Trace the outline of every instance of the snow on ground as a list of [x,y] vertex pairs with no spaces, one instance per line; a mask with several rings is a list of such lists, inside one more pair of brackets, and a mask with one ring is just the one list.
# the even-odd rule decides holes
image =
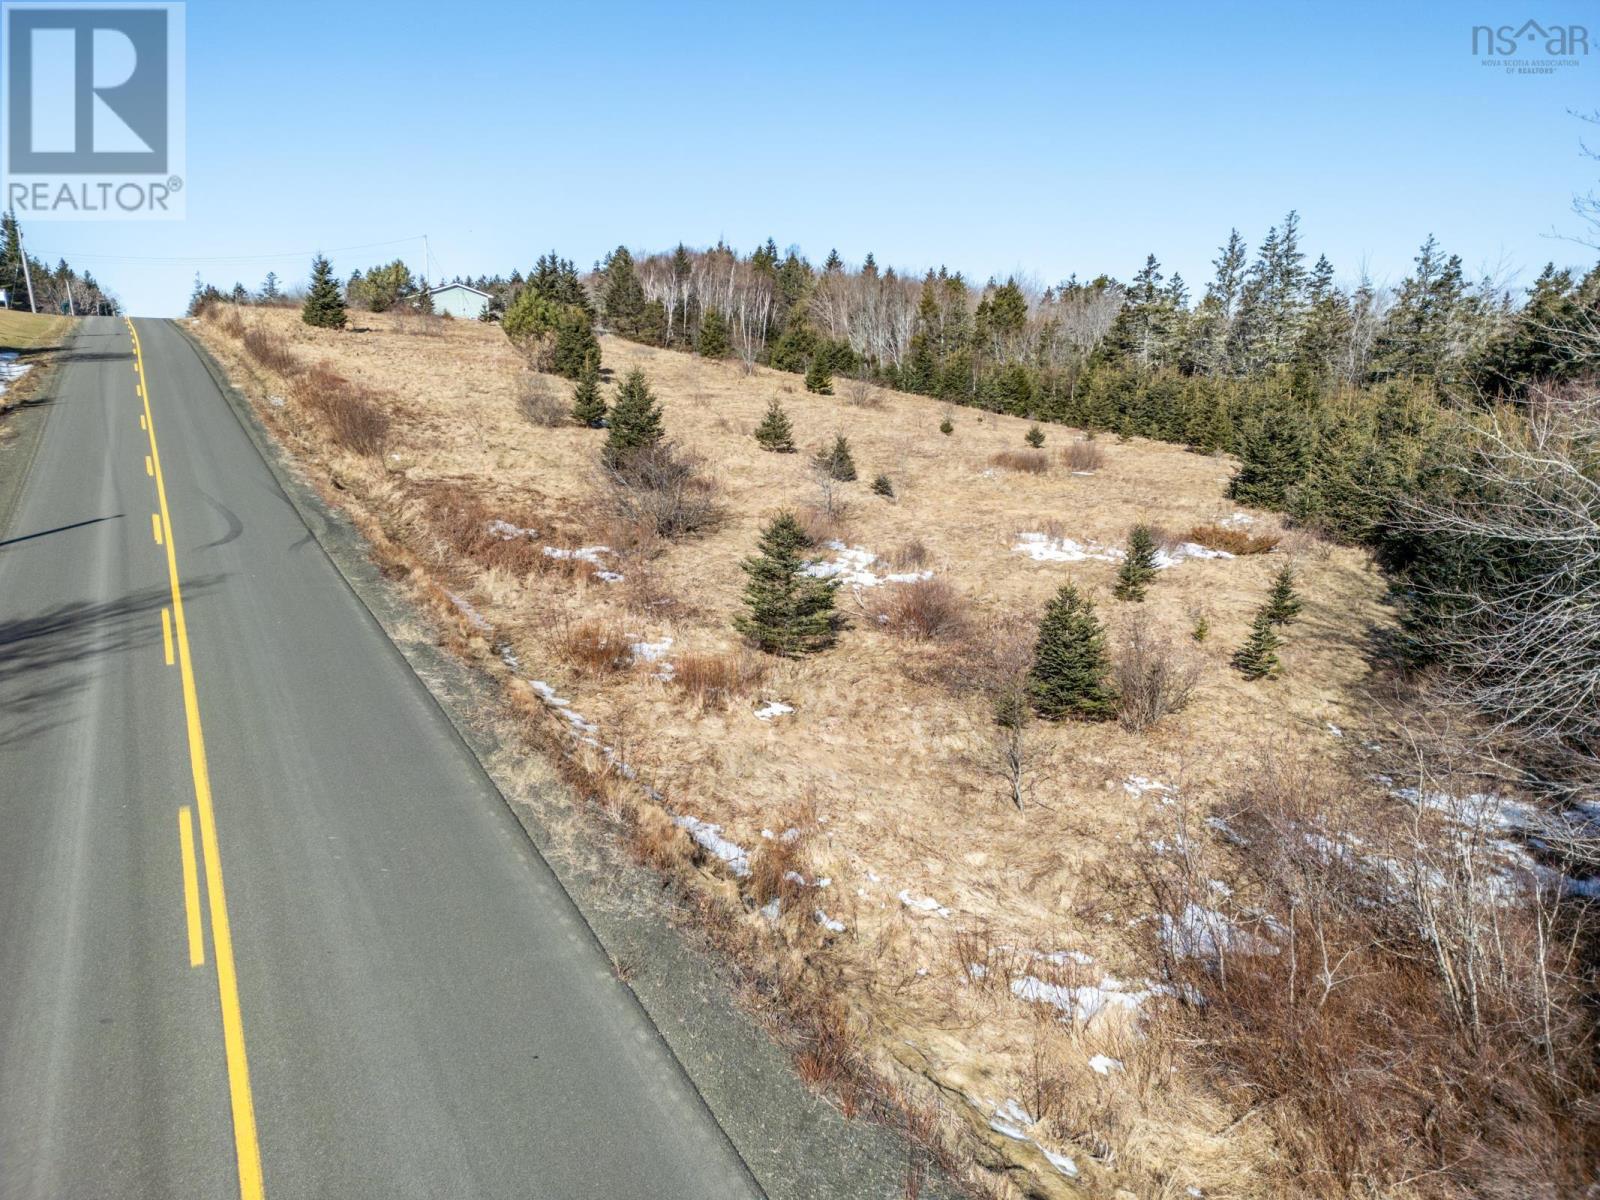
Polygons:
[[19,379],[31,369],[31,364],[25,364],[17,362],[18,354],[14,351],[0,352],[0,395],[3,395],[9,385]]
[[1273,943],[1242,928],[1215,910],[1190,902],[1178,917],[1160,913],[1161,939],[1174,954],[1183,957],[1215,959],[1226,953],[1253,955],[1276,955],[1280,949]]
[[1030,974],[1011,980],[1010,988],[1016,998],[1026,1003],[1047,1004],[1081,1022],[1088,1023],[1103,1011],[1118,1009],[1131,1012],[1136,1010],[1153,995],[1167,994],[1168,990],[1157,985],[1132,991],[1125,990],[1121,981],[1108,976],[1097,985],[1071,985],[1051,984]]
[[480,631],[486,632],[491,629],[489,622],[466,600],[453,592],[446,591],[446,595],[457,609],[461,612],[472,626]]
[[710,853],[728,866],[736,876],[744,877],[750,874],[749,854],[745,849],[722,836],[720,825],[709,823],[687,815],[673,816],[674,823],[687,831],[694,840]]
[[996,1109],[989,1123],[991,1128],[1009,1138],[1020,1141],[1030,1141],[1026,1129],[1036,1123],[1035,1119],[1026,1111],[1016,1099],[1010,1097]]
[[502,540],[532,539],[537,536],[537,530],[521,527],[511,522],[501,519],[496,519],[489,522],[486,528],[490,534]]
[[780,716],[790,715],[795,711],[793,707],[780,701],[770,700],[754,711],[756,718],[765,721],[770,721]]
[[1089,1059],[1088,1064],[1095,1073],[1102,1075],[1108,1075],[1115,1071],[1122,1071],[1123,1063],[1119,1060],[1115,1059],[1103,1054],[1097,1053]]
[[931,578],[933,573],[930,569],[918,572],[877,574],[872,568],[880,563],[878,555],[863,547],[850,547],[841,541],[831,540],[823,544],[835,554],[831,560],[819,560],[808,564],[804,569],[805,573],[817,578],[836,579],[842,584],[858,587],[873,587],[885,583],[909,583]]
[[[1126,556],[1122,549],[1103,546],[1093,542],[1081,543],[1069,537],[1052,537],[1042,532],[1020,532],[1012,550],[1040,562],[1078,562],[1092,560],[1118,563]],[[1212,549],[1193,542],[1183,542],[1169,549],[1161,549],[1156,552],[1154,564],[1156,569],[1168,569],[1187,559],[1230,559],[1235,556],[1227,552]]]
[[639,639],[631,641],[629,646],[630,656],[634,662],[654,663],[659,665],[654,674],[656,678],[665,681],[670,681],[675,673],[675,665],[665,659],[673,644],[672,637],[666,637],[654,642],[640,639],[638,635],[629,634],[630,638]]
[[947,919],[950,915],[950,910],[931,897],[915,896],[908,890],[903,890],[898,893],[898,898],[905,907],[919,911],[930,912]]
[[549,557],[559,559],[574,559],[588,563],[597,568],[593,573],[594,577],[604,582],[620,582],[624,577],[621,573],[604,568],[603,562],[600,556],[613,553],[610,547],[602,545],[587,546],[570,549],[548,546],[543,547],[543,553]]
[[834,933],[842,933],[846,932],[846,926],[842,921],[829,917],[825,911],[819,908],[815,910],[816,920],[825,928]]

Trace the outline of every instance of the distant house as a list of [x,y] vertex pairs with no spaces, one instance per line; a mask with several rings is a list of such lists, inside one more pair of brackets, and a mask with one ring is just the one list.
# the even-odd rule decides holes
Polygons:
[[447,314],[458,319],[479,319],[487,310],[491,298],[488,293],[460,283],[451,283],[429,289],[434,311],[439,314]]

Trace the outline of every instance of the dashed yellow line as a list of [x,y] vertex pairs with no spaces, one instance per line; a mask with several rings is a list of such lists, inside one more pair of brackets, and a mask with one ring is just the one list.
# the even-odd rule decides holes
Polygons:
[[163,607],[162,612],[162,622],[164,657],[165,665],[170,666],[174,665],[174,653],[170,609]]
[[147,454],[144,459],[147,476],[153,476],[153,467],[151,457]]
[[260,1154],[224,886],[220,851],[196,687],[161,461],[137,329],[128,321],[150,446],[166,554],[172,602],[171,609],[187,726],[189,756],[198,818],[215,959],[241,1200],[263,1200],[264,1190]]
[[204,945],[194,841],[192,811],[189,806],[182,806],[178,815],[189,961],[191,968],[204,965]]
[[152,528],[154,540],[158,546],[164,544],[163,532],[162,528],[161,517],[159,513],[152,513]]

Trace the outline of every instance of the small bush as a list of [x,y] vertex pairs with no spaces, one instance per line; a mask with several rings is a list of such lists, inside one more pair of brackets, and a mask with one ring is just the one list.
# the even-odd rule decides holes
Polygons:
[[551,428],[565,425],[572,409],[570,404],[562,400],[546,378],[538,375],[526,374],[519,378],[517,396],[518,407],[523,417],[536,426]]
[[1119,721],[1130,730],[1142,732],[1166,716],[1183,710],[1191,701],[1200,681],[1204,664],[1191,653],[1181,651],[1169,636],[1146,620],[1137,619],[1127,626],[1115,658],[1114,676],[1118,695]]
[[868,408],[880,408],[883,403],[882,393],[864,374],[850,377],[844,385],[844,395],[847,401],[854,406]]
[[564,658],[579,672],[590,675],[612,674],[627,669],[633,662],[628,640],[617,624],[595,619],[589,619],[568,626],[563,630],[559,639],[559,648]]
[[776,453],[795,453],[792,424],[777,398],[772,398],[763,419],[754,431],[755,440],[762,449]]
[[243,330],[242,341],[245,350],[259,366],[282,375],[293,375],[303,368],[291,350],[286,339],[280,334],[258,326],[251,326]]
[[327,363],[317,365],[296,380],[292,391],[300,404],[317,417],[335,444],[352,453],[375,457],[383,453],[391,418],[382,406],[383,397],[378,393],[354,383],[337,374]]
[[1104,450],[1097,442],[1082,440],[1071,443],[1059,452],[1060,461],[1065,468],[1076,473],[1091,473],[1102,469],[1105,464]]
[[1278,675],[1281,665],[1276,652],[1282,643],[1276,632],[1269,608],[1263,607],[1256,616],[1249,636],[1233,657],[1233,664],[1247,679],[1256,680]]
[[1279,545],[1280,539],[1277,535],[1267,534],[1255,535],[1244,529],[1212,523],[1195,525],[1188,532],[1186,539],[1210,549],[1222,551],[1238,556],[1244,556],[1268,553]]
[[837,432],[831,445],[819,451],[814,460],[814,464],[817,470],[833,480],[841,482],[850,482],[857,479],[857,470],[848,440],[842,432]]
[[1142,602],[1149,582],[1156,576],[1156,537],[1150,526],[1141,522],[1133,527],[1117,578],[1114,594],[1118,600]]
[[948,436],[954,433],[954,425],[950,416],[947,413],[940,422],[939,429],[941,433]]
[[968,624],[966,599],[957,589],[942,579],[926,578],[907,583],[887,585],[874,591],[874,612],[884,629],[907,638],[921,641],[956,639],[965,633]]
[[891,500],[895,498],[895,492],[892,482],[886,474],[880,473],[875,478],[871,486],[871,490],[874,494]]
[[1045,474],[1049,467],[1049,460],[1046,454],[1038,450],[1008,450],[995,453],[989,460],[991,466],[1018,472],[1036,474]]
[[724,515],[711,480],[702,473],[698,460],[681,453],[668,443],[635,448],[622,464],[604,470],[613,519],[664,539],[705,533],[716,526]]
[[929,549],[920,538],[913,537],[892,552],[888,557],[888,561],[896,568],[901,571],[921,569],[926,565],[931,556]]
[[1039,426],[1036,424],[1031,426],[1026,433],[1024,439],[1029,448],[1040,449],[1045,443],[1045,434]]
[[768,664],[758,657],[742,650],[728,653],[689,652],[675,657],[672,685],[686,693],[701,709],[726,706],[733,699],[746,693],[765,677]]

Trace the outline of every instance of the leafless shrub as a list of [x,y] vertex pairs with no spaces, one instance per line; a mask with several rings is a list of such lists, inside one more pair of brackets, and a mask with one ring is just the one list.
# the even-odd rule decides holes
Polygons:
[[789,908],[799,899],[811,875],[809,843],[817,827],[815,807],[808,799],[802,799],[777,815],[773,836],[763,838],[751,857],[750,892],[757,904],[764,904],[773,899],[779,899],[783,908]]
[[1114,674],[1118,697],[1119,718],[1124,727],[1134,731],[1144,731],[1168,715],[1184,710],[1192,699],[1204,671],[1204,661],[1152,622],[1146,614],[1137,614],[1125,624],[1115,658]]
[[567,662],[580,672],[589,675],[613,674],[628,669],[633,661],[629,643],[620,626],[614,622],[597,619],[587,619],[566,626],[560,633],[559,642],[560,651]]
[[[491,511],[477,494],[459,485],[436,485],[423,490],[418,496],[427,525],[448,553],[487,569],[498,569],[519,576],[534,570],[545,570],[559,561],[544,555],[534,526],[545,523],[536,513],[514,506]],[[586,571],[590,564],[579,563]]]
[[690,652],[678,655],[674,661],[673,686],[688,695],[702,709],[725,706],[735,698],[747,694],[766,674],[769,663],[762,657],[741,649],[725,653]]
[[724,514],[711,480],[701,471],[699,460],[665,444],[636,451],[619,467],[604,469],[605,497],[614,519],[667,539],[703,534],[718,526]]
[[568,423],[571,410],[571,401],[562,396],[558,387],[548,376],[526,373],[519,376],[517,383],[517,404],[522,415],[533,425],[550,428],[558,427]]
[[1043,474],[1049,470],[1049,456],[1042,450],[1006,450],[995,453],[989,460],[991,466],[1022,473]]
[[245,327],[236,306],[209,306],[203,316],[207,319],[212,320],[224,335],[236,340],[243,339]]
[[882,627],[889,631],[913,640],[945,640],[963,636],[968,623],[966,598],[953,586],[943,579],[929,577],[910,582],[887,584],[873,591],[872,610]]
[[1221,551],[1238,556],[1244,556],[1268,553],[1278,546],[1280,539],[1276,534],[1255,534],[1246,529],[1223,525],[1213,522],[1192,526],[1188,532],[1186,540],[1191,541],[1207,548]]
[[394,309],[390,315],[390,324],[394,332],[409,336],[439,337],[443,335],[445,326],[445,318],[437,314],[424,313],[410,308]]
[[927,546],[919,537],[912,537],[889,554],[888,562],[899,571],[917,570],[925,567],[931,556]]
[[975,691],[980,700],[978,749],[972,764],[999,784],[1005,798],[1020,811],[1033,796],[1039,783],[1053,774],[1057,761],[1048,739],[1038,733],[1029,686],[1029,673],[1033,664],[1036,628],[1028,621],[1012,618],[975,630],[958,653],[958,662],[952,665],[961,687]]
[[872,408],[882,407],[883,401],[881,392],[865,374],[859,374],[845,379],[842,384],[842,393],[847,402],[857,407]]
[[319,363],[295,379],[292,385],[293,394],[302,406],[317,417],[335,444],[355,454],[376,457],[383,453],[390,422],[389,415],[383,406],[386,398],[373,390],[347,380],[325,363]]
[[242,335],[243,348],[259,366],[284,376],[293,375],[301,369],[301,364],[290,348],[287,340],[283,335],[260,326],[251,325],[245,328]]
[[1105,464],[1105,454],[1103,448],[1097,441],[1079,440],[1069,444],[1059,450],[1059,458],[1065,468],[1076,473],[1091,473],[1102,469]]

